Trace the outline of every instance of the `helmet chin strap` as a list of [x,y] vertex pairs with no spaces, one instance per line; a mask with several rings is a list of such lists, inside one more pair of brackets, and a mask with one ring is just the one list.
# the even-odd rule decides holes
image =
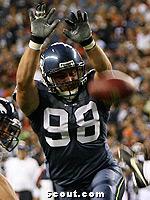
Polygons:
[[78,88],[76,88],[70,91],[61,91],[57,86],[57,89],[60,95],[64,97],[65,99],[69,100],[73,100],[75,97],[78,91]]

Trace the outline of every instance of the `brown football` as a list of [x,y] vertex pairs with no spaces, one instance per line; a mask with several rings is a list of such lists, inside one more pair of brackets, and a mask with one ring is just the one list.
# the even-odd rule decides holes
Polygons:
[[107,101],[113,101],[117,99],[119,99],[121,100],[131,96],[136,90],[134,79],[128,75],[120,71],[116,70],[107,70],[103,72],[102,72],[96,79],[89,82],[88,85],[88,91],[90,95],[98,99],[104,100]]

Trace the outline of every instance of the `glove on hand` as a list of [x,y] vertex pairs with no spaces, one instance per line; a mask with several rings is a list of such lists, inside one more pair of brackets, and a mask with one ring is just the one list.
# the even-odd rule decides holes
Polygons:
[[76,16],[75,13],[71,12],[70,19],[69,18],[65,19],[66,24],[67,22],[68,27],[69,28],[64,30],[64,34],[73,41],[79,43],[83,46],[89,45],[92,41],[92,33],[88,20],[88,16],[86,12],[81,13],[80,9],[79,11],[78,9],[77,14]]
[[54,11],[55,13],[55,8],[50,9],[46,14],[46,4],[38,4],[35,11],[35,14],[33,10],[31,10],[30,9],[29,14],[31,25],[31,34],[32,32],[31,40],[36,43],[41,44],[44,42],[45,38],[51,34],[54,30],[60,21],[59,19],[53,19]]

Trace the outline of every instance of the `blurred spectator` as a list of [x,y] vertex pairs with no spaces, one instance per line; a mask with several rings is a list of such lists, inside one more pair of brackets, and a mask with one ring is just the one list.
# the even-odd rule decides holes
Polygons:
[[28,148],[24,141],[20,141],[20,142],[17,148],[17,157],[9,157],[5,163],[4,168],[5,166],[6,177],[7,177],[16,193],[18,194],[19,200],[33,200],[34,195],[34,191],[36,191],[36,181],[38,176],[39,170],[39,166],[36,160],[28,156]]

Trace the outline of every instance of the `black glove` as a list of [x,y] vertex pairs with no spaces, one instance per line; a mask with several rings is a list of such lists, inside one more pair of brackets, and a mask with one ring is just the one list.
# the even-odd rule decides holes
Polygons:
[[42,44],[47,36],[49,36],[54,30],[60,21],[59,19],[53,19],[54,11],[55,13],[55,8],[52,8],[46,12],[46,4],[42,3],[43,4],[38,4],[36,8],[35,12],[32,10],[29,11],[29,15],[31,24],[31,34],[32,32],[31,40],[36,43],[38,44]]
[[64,34],[73,41],[81,44],[81,46],[85,47],[89,45],[93,42],[94,46],[95,44],[95,43],[92,37],[92,31],[89,24],[88,17],[87,13],[85,12],[81,13],[80,9],[79,11],[78,9],[77,14],[71,12],[70,18],[65,19],[66,24],[67,22],[68,28],[69,29],[64,29]]

